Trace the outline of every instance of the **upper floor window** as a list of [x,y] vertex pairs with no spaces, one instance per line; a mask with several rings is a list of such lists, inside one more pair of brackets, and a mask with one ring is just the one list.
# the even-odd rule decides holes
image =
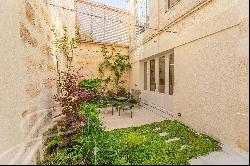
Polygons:
[[180,1],[181,0],[165,0],[165,11],[167,11]]
[[138,8],[138,18],[136,22],[137,22],[136,24],[140,27],[138,28],[139,30],[137,34],[143,33],[146,29],[147,27],[148,29],[148,23],[149,19],[148,12],[148,0],[140,0],[138,4],[139,5]]

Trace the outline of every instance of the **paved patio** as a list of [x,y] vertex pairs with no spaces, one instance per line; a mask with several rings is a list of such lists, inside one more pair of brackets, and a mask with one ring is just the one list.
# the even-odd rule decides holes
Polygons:
[[139,126],[152,123],[155,122],[159,122],[167,119],[163,117],[162,116],[152,112],[144,108],[139,108],[135,107],[137,108],[133,108],[133,117],[131,118],[130,110],[122,111],[120,111],[121,115],[119,117],[118,110],[117,112],[114,108],[114,115],[112,116],[111,108],[105,108],[100,110],[100,114],[103,124],[106,128],[107,130],[111,130],[119,128],[124,128],[136,126]]

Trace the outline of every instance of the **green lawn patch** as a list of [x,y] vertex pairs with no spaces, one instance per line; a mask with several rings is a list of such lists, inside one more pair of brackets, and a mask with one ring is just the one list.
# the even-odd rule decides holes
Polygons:
[[146,125],[138,127],[134,127],[122,129],[118,129],[111,131],[105,131],[102,126],[96,111],[96,107],[90,104],[86,106],[82,107],[81,111],[87,120],[86,124],[80,132],[76,133],[71,136],[71,142],[65,146],[60,146],[65,136],[58,136],[47,139],[45,143],[46,147],[45,158],[42,162],[42,164],[91,164],[98,165],[102,164],[117,165],[150,165],[154,164],[161,165],[173,165],[188,164],[189,160],[221,149],[217,141],[205,135],[197,133],[186,126],[176,121],[167,120],[165,121]]

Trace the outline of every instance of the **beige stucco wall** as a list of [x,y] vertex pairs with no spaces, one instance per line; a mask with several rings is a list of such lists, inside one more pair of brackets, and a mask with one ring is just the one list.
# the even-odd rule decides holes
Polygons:
[[56,29],[60,32],[64,31],[62,30],[63,26],[65,26],[68,28],[68,32],[73,38],[75,35],[75,7],[74,9],[75,1],[73,0],[48,0],[48,3],[51,4],[47,7],[49,8],[49,13],[48,13],[51,19],[51,23],[53,27],[54,25]]
[[[51,27],[53,24],[53,17],[59,17],[53,14],[55,10],[49,6],[49,0],[9,0],[0,2],[0,15],[1,19],[0,34],[0,43],[1,47],[0,52],[1,57],[0,66],[0,118],[1,122],[0,129],[0,164],[20,164],[35,163],[36,159],[36,153],[40,146],[42,140],[38,139],[41,135],[43,130],[50,121],[51,117],[50,111],[53,110],[53,100],[52,98],[55,93],[55,84],[47,78],[55,78],[55,64],[54,57],[49,54],[48,49],[51,45]],[[57,22],[63,22],[63,20],[57,20]],[[60,5],[60,0],[57,4]]]
[[[67,27],[67,31],[70,37],[75,37],[75,17],[74,4],[74,0],[66,0],[68,1],[62,0],[49,0],[49,4],[50,4],[48,7],[49,12],[48,14],[51,20],[51,28],[55,28],[57,34],[61,36],[63,36],[63,31],[64,33],[63,27],[65,26]],[[56,49],[52,49],[52,53],[58,57],[58,70],[63,71],[65,71],[67,68],[67,60],[65,55],[58,53],[58,50]],[[54,39],[54,35],[52,35],[52,40]],[[57,61],[55,60],[54,60],[55,62]]]
[[[164,27],[169,31],[175,31],[178,33],[168,33],[163,31],[135,50],[131,56],[135,59],[133,72],[143,76],[143,62],[153,58],[157,58],[162,55],[166,55],[166,94],[163,96],[157,92],[143,91],[142,97],[148,102],[157,106],[162,107],[176,118],[198,131],[205,133],[215,138],[225,144],[248,151],[248,133],[249,127],[248,123],[249,119],[248,112],[248,89],[249,84],[248,69],[249,58],[248,45],[249,36],[248,31],[248,22],[249,14],[248,1],[244,0],[183,0],[179,2],[175,6],[165,13],[164,0],[154,1],[154,5],[149,6],[150,15],[149,24],[153,23],[152,28],[158,21],[158,33]],[[173,96],[168,96],[168,51],[174,48],[175,60],[175,83]],[[139,83],[139,88],[143,90],[143,79],[138,79],[137,75],[130,74],[131,80],[130,88],[136,88],[135,85]],[[145,31],[144,38],[145,40],[155,33],[153,29]],[[182,112],[182,117],[178,119],[177,114]],[[140,51],[140,56],[135,54]],[[149,74],[148,76],[148,88],[149,86]],[[156,69],[156,80],[158,78]],[[158,16],[159,20],[155,20]]]
[[[239,70],[237,52],[236,48],[234,46],[238,39],[239,34],[239,30],[237,27],[228,30],[200,40],[175,49],[175,81],[174,104],[173,113],[181,112],[182,116],[181,120],[187,124],[196,128],[203,132],[209,134],[218,140],[222,141],[227,144],[234,143],[237,141],[239,133],[238,122],[236,117],[239,110],[239,86],[238,76]],[[204,46],[207,50],[202,50]]]
[[[98,71],[98,67],[103,61],[104,60],[103,57],[101,50],[103,49],[100,48],[104,45],[93,43],[78,43],[78,47],[76,51],[75,50],[75,55],[73,59],[72,65],[74,70],[77,71],[87,79],[92,78],[100,78],[101,76]],[[124,47],[116,46],[114,47],[116,51],[120,51],[121,54],[128,55],[128,48]],[[124,85],[127,90],[129,86],[129,80],[127,79]],[[126,72],[124,76],[124,78],[127,78],[129,77],[129,72]],[[108,51],[111,52],[111,46],[107,46],[109,45],[106,46]]]

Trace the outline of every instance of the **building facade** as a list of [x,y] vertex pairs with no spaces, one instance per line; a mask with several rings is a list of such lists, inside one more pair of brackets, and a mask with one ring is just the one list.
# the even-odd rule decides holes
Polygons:
[[[248,45],[249,39],[249,9],[247,0],[147,0],[147,18],[146,30],[139,36],[143,39],[132,48],[131,59],[133,66],[130,76],[130,85],[131,89],[138,89],[142,91],[141,99],[145,107],[152,108],[162,114],[172,117],[177,120],[182,122],[200,132],[206,133],[224,144],[228,145],[235,149],[249,151],[248,135],[249,127],[248,103],[249,95],[249,67],[248,69],[249,59]],[[139,1],[131,1],[135,5]]]

